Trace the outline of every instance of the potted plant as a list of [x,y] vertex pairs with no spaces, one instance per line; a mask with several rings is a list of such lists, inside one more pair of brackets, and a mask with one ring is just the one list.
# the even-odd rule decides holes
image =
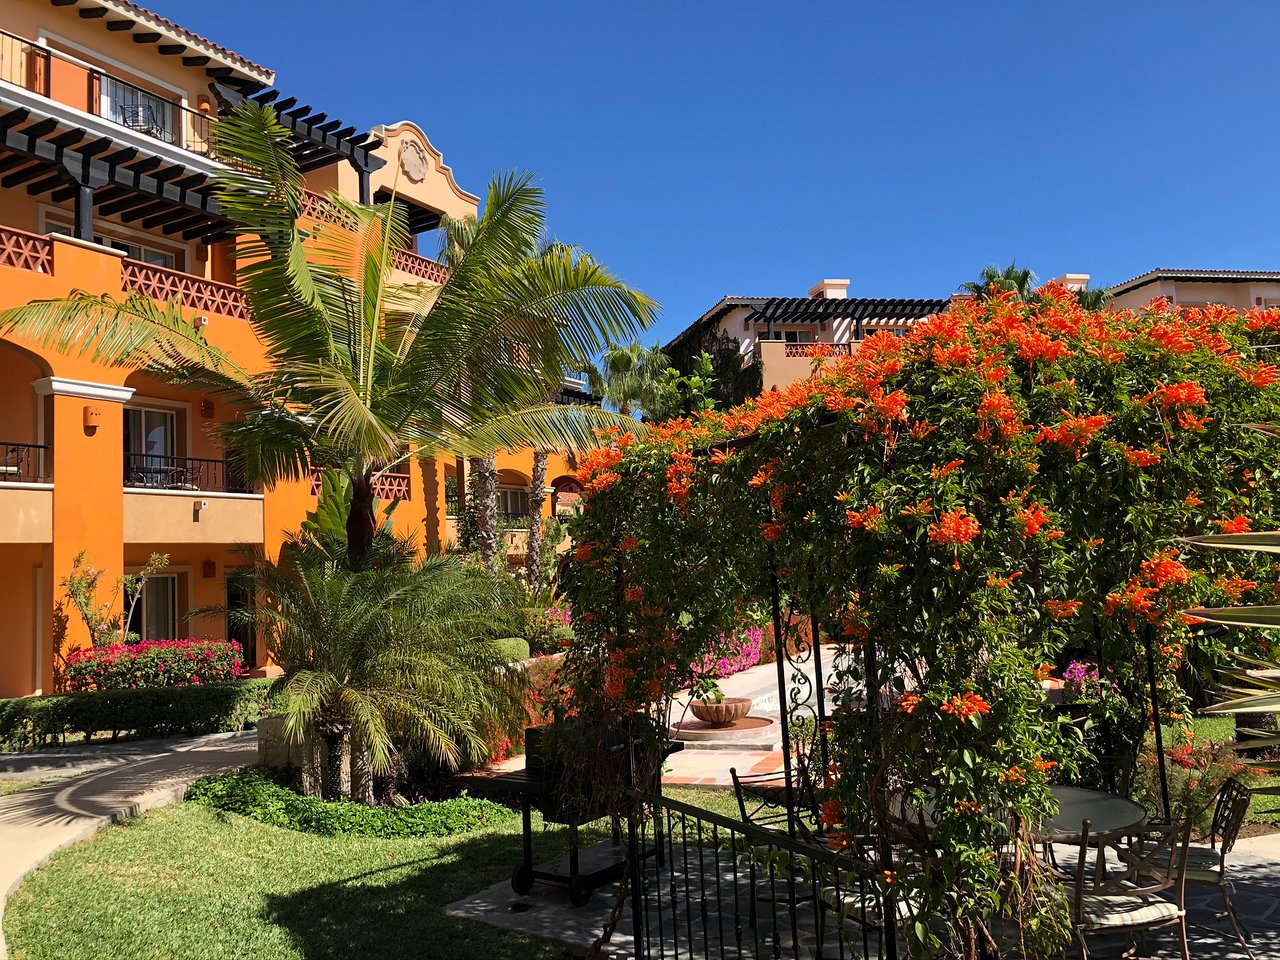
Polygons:
[[715,677],[703,676],[691,688],[692,698],[689,705],[696,718],[712,726],[719,727],[727,726],[747,716],[752,706],[752,699],[743,697],[725,697]]

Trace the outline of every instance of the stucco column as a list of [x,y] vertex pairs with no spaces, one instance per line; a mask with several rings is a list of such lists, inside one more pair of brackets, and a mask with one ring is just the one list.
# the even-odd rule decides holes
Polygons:
[[[54,606],[66,596],[60,584],[70,571],[75,557],[83,551],[88,564],[105,571],[100,582],[98,602],[109,602],[116,581],[124,572],[123,485],[123,404],[132,396],[133,388],[54,376],[32,382],[44,405],[45,438],[53,465],[52,540],[44,549],[42,569],[41,689],[52,691],[54,660]],[[90,643],[89,635],[80,616],[69,608],[63,654]]]

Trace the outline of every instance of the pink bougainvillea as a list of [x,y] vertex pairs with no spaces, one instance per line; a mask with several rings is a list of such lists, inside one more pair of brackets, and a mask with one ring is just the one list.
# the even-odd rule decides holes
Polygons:
[[224,640],[189,638],[181,640],[144,641],[134,644],[79,649],[67,655],[66,670],[69,690],[76,691],[194,685],[231,682],[239,678],[244,670],[239,643]]

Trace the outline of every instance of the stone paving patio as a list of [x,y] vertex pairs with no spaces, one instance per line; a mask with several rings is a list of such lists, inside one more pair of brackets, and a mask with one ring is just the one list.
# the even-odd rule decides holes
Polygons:
[[[679,957],[774,957],[772,907],[766,902],[757,903],[759,921],[753,930],[746,916],[748,880],[743,871],[721,866],[717,885],[715,865],[708,860],[699,872],[697,848],[688,851],[692,868],[686,873],[683,866],[685,850],[676,844],[672,870],[663,872],[663,887],[670,880],[690,892],[694,912],[690,918],[682,905],[678,912]],[[617,884],[601,888],[584,907],[572,908],[564,887],[538,884],[529,895],[517,896],[502,882],[449,905],[448,913],[507,929],[518,930],[565,944],[573,951],[586,953],[604,926],[616,899]],[[1235,903],[1253,938],[1251,946],[1258,960],[1280,959],[1280,861],[1242,855],[1231,858],[1236,883]],[[1188,886],[1187,897],[1191,925],[1192,957],[1198,960],[1244,960],[1247,956],[1225,922],[1214,919],[1222,904],[1216,889]],[[816,958],[815,912],[811,902],[800,906],[798,950],[793,949],[786,919],[779,924],[781,957]],[[603,956],[622,959],[635,956],[632,915],[629,902]],[[1146,955],[1161,960],[1179,956],[1176,936],[1164,931],[1149,934]],[[1121,957],[1128,945],[1122,937],[1090,938],[1090,956],[1099,959]],[[649,927],[656,932],[659,922],[670,937],[672,904],[652,895],[649,899]],[[622,850],[606,843],[583,852],[583,870],[591,870],[621,856]],[[858,956],[869,940],[869,956],[877,956],[876,937],[863,938],[856,924],[850,924],[853,952],[838,953],[833,943],[823,956]],[[565,861],[543,865],[543,869],[567,870]],[[704,899],[708,923],[702,923]],[[741,916],[741,927],[735,926],[733,917]],[[658,956],[656,940],[652,944],[653,956]],[[673,955],[669,943],[665,955]]]

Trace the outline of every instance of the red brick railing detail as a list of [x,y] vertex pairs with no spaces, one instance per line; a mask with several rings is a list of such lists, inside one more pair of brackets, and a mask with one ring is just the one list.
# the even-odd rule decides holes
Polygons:
[[232,285],[197,277],[168,268],[125,259],[122,264],[122,288],[157,300],[168,301],[175,300],[192,309],[211,312],[239,319],[248,319],[250,315],[247,301],[241,291]]
[[50,273],[52,261],[52,243],[48,238],[3,226],[0,230],[0,265],[42,273]]
[[[373,484],[373,493],[379,500],[411,500],[411,478],[409,473],[387,473],[375,477]],[[318,467],[313,467],[311,471],[311,493],[318,496],[321,490],[323,469]]]
[[391,264],[394,269],[401,270],[431,283],[442,284],[448,279],[448,269],[438,262],[407,250],[397,250],[392,253]]
[[302,211],[302,215],[323,223],[332,224],[354,230],[356,224],[350,217],[345,215],[324,196],[310,191],[306,191]]

